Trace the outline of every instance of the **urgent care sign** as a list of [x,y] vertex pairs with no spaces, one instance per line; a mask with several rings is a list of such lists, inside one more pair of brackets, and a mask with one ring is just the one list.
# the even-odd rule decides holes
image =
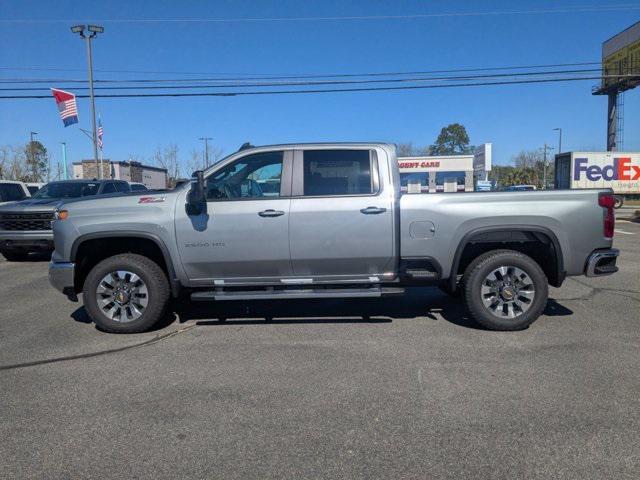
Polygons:
[[398,162],[399,168],[401,173],[421,172],[454,171],[473,171],[473,155],[454,155],[450,156],[433,156],[399,157]]

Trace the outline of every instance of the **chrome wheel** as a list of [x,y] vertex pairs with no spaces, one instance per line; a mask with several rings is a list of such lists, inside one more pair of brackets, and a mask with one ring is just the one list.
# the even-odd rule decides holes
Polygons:
[[99,283],[96,290],[96,297],[98,305],[103,314],[112,320],[118,322],[130,322],[136,320],[142,316],[148,304],[149,298],[147,286],[144,282],[137,274],[124,270],[120,270],[109,273]]
[[497,268],[487,275],[482,284],[481,291],[481,295],[484,306],[494,315],[504,318],[515,318],[527,311],[532,304],[535,294],[535,290],[533,282],[528,274],[523,270],[517,267],[511,266],[502,266]]

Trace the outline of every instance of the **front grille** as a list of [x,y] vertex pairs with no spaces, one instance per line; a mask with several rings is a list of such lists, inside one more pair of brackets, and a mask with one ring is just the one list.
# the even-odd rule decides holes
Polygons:
[[0,230],[11,231],[34,231],[51,230],[51,222],[54,218],[54,213],[50,212],[39,212],[41,213],[0,214]]

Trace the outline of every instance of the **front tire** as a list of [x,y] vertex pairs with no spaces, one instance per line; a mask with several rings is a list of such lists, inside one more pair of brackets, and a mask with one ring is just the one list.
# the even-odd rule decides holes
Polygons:
[[467,308],[474,319],[483,326],[491,330],[512,331],[525,329],[541,315],[546,305],[548,297],[548,281],[540,266],[529,256],[513,250],[495,250],[486,253],[475,259],[467,268],[464,275],[464,297]]
[[83,298],[85,309],[98,328],[104,331],[114,333],[137,333],[147,331],[163,318],[166,312],[170,294],[167,277],[160,266],[148,258],[137,254],[121,254],[106,259],[94,266],[86,278],[83,289]]

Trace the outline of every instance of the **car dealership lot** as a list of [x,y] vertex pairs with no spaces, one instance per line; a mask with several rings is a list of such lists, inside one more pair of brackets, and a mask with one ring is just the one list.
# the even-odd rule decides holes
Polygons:
[[262,302],[182,307],[172,323],[154,332],[136,335],[110,335],[95,330],[79,304],[72,304],[48,285],[46,261],[35,259],[26,263],[0,263],[0,478],[181,478],[385,477],[396,478],[492,477],[635,478],[640,468],[640,354],[640,224],[619,222],[614,246],[621,249],[620,272],[612,277],[569,279],[561,289],[552,289],[546,313],[526,331],[510,333],[479,330],[467,317],[460,303],[434,290],[381,300]]

